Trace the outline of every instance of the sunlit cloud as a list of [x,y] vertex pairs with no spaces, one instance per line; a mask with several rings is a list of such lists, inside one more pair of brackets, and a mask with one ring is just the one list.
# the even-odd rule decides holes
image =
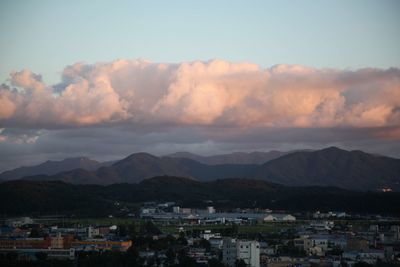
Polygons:
[[27,70],[11,73],[11,84],[7,86],[3,85],[0,91],[0,122],[7,127],[26,127],[55,128],[77,126],[104,125],[116,123],[122,123],[134,125],[200,125],[215,126],[228,125],[238,127],[379,127],[399,125],[400,117],[400,69],[364,69],[353,71],[347,71],[331,69],[318,69],[294,65],[278,65],[265,69],[251,63],[232,63],[220,60],[205,62],[187,62],[176,64],[153,63],[141,60],[119,60],[111,62],[92,64],[77,63],[64,69],[61,84],[47,85],[42,82],[41,76]]
[[158,155],[183,150],[208,154],[226,152],[276,149],[283,150],[306,148],[318,148],[335,145],[351,149],[362,149],[373,152],[399,156],[400,124],[400,70],[395,68],[387,69],[362,69],[358,70],[320,69],[296,65],[277,65],[266,69],[252,63],[233,63],[221,60],[186,62],[177,64],[155,63],[143,60],[119,60],[93,64],[78,63],[65,68],[62,73],[61,82],[56,84],[46,84],[40,75],[28,70],[12,72],[8,83],[0,86],[0,157],[7,159],[0,163],[1,168],[48,159],[82,155],[107,159],[127,155],[136,151],[147,151]]

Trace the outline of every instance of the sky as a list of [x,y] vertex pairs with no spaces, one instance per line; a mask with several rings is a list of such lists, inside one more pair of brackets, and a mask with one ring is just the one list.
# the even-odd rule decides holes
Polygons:
[[0,147],[0,171],[24,165],[36,164],[45,160],[81,156],[104,160],[119,158],[140,151],[162,155],[178,151],[187,151],[203,154],[229,153],[233,151],[315,149],[333,145],[348,149],[358,149],[400,158],[400,24],[400,1],[196,1],[4,1],[0,3]]

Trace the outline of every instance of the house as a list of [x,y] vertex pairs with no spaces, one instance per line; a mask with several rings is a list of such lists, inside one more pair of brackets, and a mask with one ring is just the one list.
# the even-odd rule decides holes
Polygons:
[[367,239],[359,237],[353,237],[355,238],[350,238],[347,242],[347,250],[351,250],[355,251],[362,250],[367,250],[369,247],[369,242]]
[[331,238],[330,237],[328,242],[329,244],[329,248],[334,249],[345,249],[347,246],[347,238],[344,236],[335,236]]
[[64,239],[61,234],[62,233],[57,233],[56,236],[52,236],[50,237],[51,243],[51,248],[56,249],[63,249],[64,247]]
[[324,252],[328,250],[328,246],[329,240],[328,236],[322,235],[313,235],[315,236],[311,236],[310,238],[312,245],[314,248],[317,247],[321,248],[322,252]]
[[213,237],[208,240],[210,243],[212,248],[214,248],[221,249],[222,251],[223,245],[223,240],[224,239],[220,238]]
[[305,235],[294,239],[294,246],[300,250],[309,251],[313,246],[312,240],[308,237],[310,236]]
[[351,251],[343,252],[342,257],[346,262],[365,262],[373,265],[376,264],[376,263],[378,259],[382,260],[386,257],[385,256],[384,250],[379,250],[367,249],[369,250],[361,251]]

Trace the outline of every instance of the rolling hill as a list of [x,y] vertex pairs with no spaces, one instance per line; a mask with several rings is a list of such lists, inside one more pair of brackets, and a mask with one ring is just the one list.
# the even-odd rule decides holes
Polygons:
[[[374,213],[400,215],[400,193],[357,192],[331,187],[291,187],[279,185],[260,180],[244,179],[226,179],[207,182],[201,182],[190,179],[178,177],[163,176],[147,179],[137,184],[115,184],[106,186],[94,185],[82,185],[70,184],[59,181],[31,181],[19,180],[0,183],[0,214],[15,215],[33,215],[58,214],[89,216],[102,216],[119,213],[119,207],[115,206],[116,201],[125,205],[134,205],[147,201],[173,201],[184,207],[203,207],[212,205],[219,209],[249,208],[253,207],[292,211],[339,210],[349,212]],[[11,199],[14,205],[9,205]]]

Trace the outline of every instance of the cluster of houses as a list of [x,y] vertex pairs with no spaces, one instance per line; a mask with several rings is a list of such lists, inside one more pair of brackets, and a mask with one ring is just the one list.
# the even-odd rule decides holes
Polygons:
[[301,253],[294,255],[279,253],[279,246],[272,247],[260,241],[261,253],[261,261],[270,266],[294,266],[299,264],[303,266],[316,265],[333,266],[333,267],[346,265],[351,266],[359,262],[375,265],[379,261],[400,264],[400,226],[386,223],[379,225],[375,224],[364,226],[352,227],[352,225],[337,227],[333,221],[312,221],[301,225],[295,231],[295,238],[291,239],[282,239],[284,245],[291,244],[296,251]]
[[[359,229],[355,231],[351,229],[338,228],[333,221],[310,221],[300,225],[296,230],[293,237],[288,236],[284,233],[278,237],[279,242],[270,242],[268,238],[253,240],[225,236],[211,230],[204,230],[199,237],[188,237],[188,255],[196,259],[198,264],[206,263],[212,258],[220,257],[221,262],[226,266],[236,266],[239,260],[243,261],[247,266],[254,267],[264,266],[273,267],[300,266],[328,266],[335,267],[347,265],[351,267],[357,263],[362,262],[374,265],[379,261],[389,263],[400,264],[400,229],[399,225],[383,226],[371,225],[366,229]],[[211,246],[211,250],[201,249],[194,245],[202,239],[207,240]],[[152,257],[158,252],[154,251],[147,251],[140,254],[145,257]],[[290,251],[283,249],[285,247],[291,247]],[[163,253],[158,256],[165,257]]]
[[[104,251],[111,250],[126,251],[132,244],[131,240],[122,239],[116,235],[117,226],[90,227],[66,228],[55,226],[45,227],[35,223],[30,217],[20,217],[22,218],[9,219],[5,221],[4,225],[0,227],[0,253],[4,254],[12,252],[17,253],[20,259],[35,259],[37,253],[46,253],[48,258],[74,260],[77,251]],[[41,232],[39,236],[36,232],[38,228]]]
[[[176,226],[177,233],[154,233],[152,237],[154,241],[165,239],[171,234],[176,240],[185,236],[184,248],[188,256],[194,259],[199,266],[207,266],[208,262],[214,259],[220,261],[226,266],[237,266],[239,261],[250,267],[268,266],[273,267],[298,266],[352,266],[360,262],[374,264],[380,262],[400,264],[400,227],[398,221],[354,220],[345,215],[336,213],[314,213],[311,219],[296,220],[295,216],[285,213],[274,213],[270,211],[250,211],[218,212],[211,206],[204,209],[182,208],[171,202],[156,206],[148,204],[142,208],[139,216],[144,220],[150,220],[161,226],[166,221]],[[136,243],[120,234],[116,225],[100,226],[62,227],[56,225],[46,226],[40,225],[41,236],[33,231],[39,226],[34,220],[26,217],[5,220],[0,229],[0,253],[17,252],[21,259],[34,259],[37,253],[45,253],[50,258],[73,260],[80,251],[126,251]],[[229,234],[219,231],[228,225],[246,225],[242,227],[274,225],[280,222],[286,227],[272,233],[262,232],[255,235],[245,236],[238,233]],[[139,250],[139,255],[144,261],[144,265],[151,266],[154,259],[159,260],[161,267],[168,256],[166,251],[158,251],[146,249]],[[186,230],[200,227],[200,234],[196,235]],[[207,248],[198,245],[204,242],[208,244]]]
[[233,212],[217,212],[213,206],[209,206],[204,209],[200,209],[184,208],[177,206],[176,207],[174,202],[170,202],[159,204],[152,202],[147,202],[141,210],[140,217],[144,219],[149,219],[157,221],[164,221],[171,222],[178,221],[193,224],[218,224],[235,223],[239,224],[246,223],[277,222],[296,222],[296,217],[290,214],[280,213],[271,213],[271,210],[264,210],[256,212],[245,210],[240,210]]

